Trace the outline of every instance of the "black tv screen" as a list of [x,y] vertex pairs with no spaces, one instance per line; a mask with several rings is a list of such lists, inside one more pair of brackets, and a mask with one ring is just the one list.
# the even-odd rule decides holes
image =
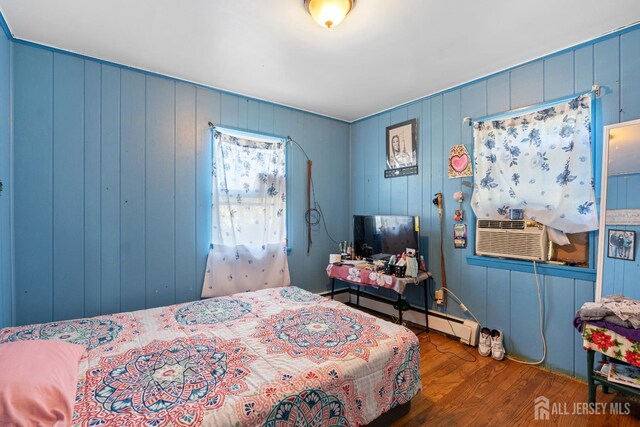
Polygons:
[[415,249],[419,254],[419,227],[420,221],[418,216],[398,216],[376,215],[369,216],[359,215],[354,215],[353,220],[354,239],[353,239],[355,252],[357,256],[378,259],[386,259],[393,255],[404,252],[408,248]]

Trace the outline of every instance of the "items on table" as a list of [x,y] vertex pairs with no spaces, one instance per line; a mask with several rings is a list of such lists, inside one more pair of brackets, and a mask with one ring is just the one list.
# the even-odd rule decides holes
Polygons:
[[[419,263],[414,249],[407,249],[407,252],[391,256],[389,261],[366,259],[370,262],[359,263],[353,266],[360,269],[367,269],[378,272],[382,271],[384,274],[393,275],[403,278],[406,277],[416,278],[420,271],[426,271],[426,265],[424,261],[424,257],[420,255],[420,261]],[[341,252],[341,259],[337,260],[337,254],[330,255],[330,264],[341,264],[342,262],[355,261],[354,257],[355,253],[351,242],[344,241],[339,243],[339,248]]]
[[406,270],[405,277],[412,277],[414,278],[418,276],[419,271],[419,267],[418,262],[415,256],[415,254],[408,254],[406,258],[407,268]]
[[640,368],[633,366],[628,366],[615,363],[611,363],[609,367],[608,374],[607,376],[609,381],[629,386],[636,388],[640,388]]
[[618,326],[637,329],[640,328],[640,301],[620,295],[610,295],[601,298],[599,302],[585,302],[576,314],[576,318],[583,322],[604,321]]

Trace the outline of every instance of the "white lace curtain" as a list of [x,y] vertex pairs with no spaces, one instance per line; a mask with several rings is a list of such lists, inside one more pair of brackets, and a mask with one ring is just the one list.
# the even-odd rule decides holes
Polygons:
[[475,182],[471,205],[478,219],[507,219],[511,208],[524,209],[525,217],[567,233],[574,233],[595,230],[598,226],[594,190],[591,143],[591,96],[584,95],[531,113],[505,119],[474,123]]
[[215,130],[213,150],[212,199],[212,246],[209,253],[202,293],[202,297],[212,297],[272,287],[287,286],[290,282],[286,248],[286,179],[285,175],[286,157],[285,140],[248,136],[244,133],[222,132]]

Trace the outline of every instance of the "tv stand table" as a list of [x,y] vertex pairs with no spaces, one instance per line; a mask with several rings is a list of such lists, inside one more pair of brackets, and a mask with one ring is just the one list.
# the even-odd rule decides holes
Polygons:
[[432,277],[431,272],[420,271],[416,278],[408,277],[402,278],[363,268],[359,268],[355,265],[338,263],[327,265],[327,273],[331,281],[331,299],[334,299],[335,291],[335,279],[340,280],[357,286],[357,301],[356,306],[360,307],[360,286],[367,286],[394,290],[398,295],[397,301],[399,322],[402,323],[403,319],[403,294],[406,286],[412,284],[423,288],[424,292],[425,322],[426,329],[428,332],[428,284]]

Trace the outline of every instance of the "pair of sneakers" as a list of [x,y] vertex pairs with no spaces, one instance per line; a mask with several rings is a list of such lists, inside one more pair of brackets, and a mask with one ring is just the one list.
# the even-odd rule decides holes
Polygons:
[[481,329],[478,351],[480,355],[485,356],[491,355],[495,360],[502,360],[505,355],[505,350],[503,344],[503,335],[501,331],[496,329],[492,330],[485,327]]

